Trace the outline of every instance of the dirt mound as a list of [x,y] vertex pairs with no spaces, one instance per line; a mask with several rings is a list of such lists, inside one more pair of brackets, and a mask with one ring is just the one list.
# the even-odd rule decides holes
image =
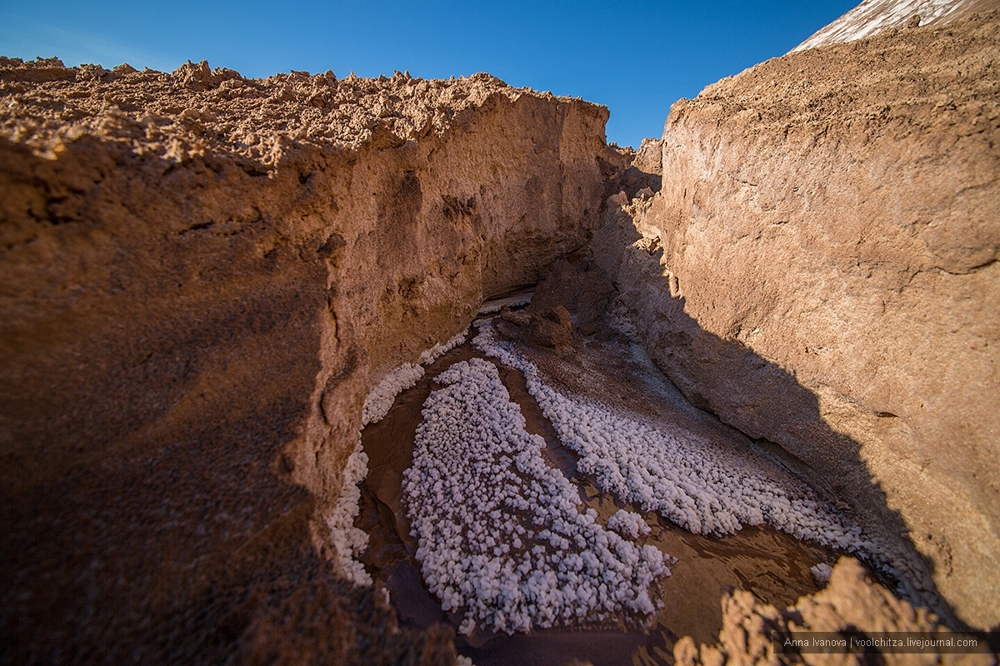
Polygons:
[[956,640],[958,636],[941,625],[937,617],[896,598],[868,576],[864,569],[855,559],[843,558],[833,567],[828,587],[815,594],[803,597],[792,607],[781,610],[759,601],[747,592],[737,591],[723,598],[723,627],[719,634],[719,644],[697,646],[691,638],[682,638],[674,648],[675,661],[682,666],[708,665],[733,666],[744,664],[799,664],[860,663],[876,659],[888,666],[922,663],[957,663],[984,666],[995,663],[988,651],[970,654],[949,654],[946,648],[940,655],[929,649],[923,654],[890,649],[876,650],[854,650],[853,654],[840,654],[834,649],[828,653],[785,647],[785,640],[839,637],[861,629],[876,636],[886,631],[901,641],[897,632],[910,632],[910,638],[936,639],[943,642]]

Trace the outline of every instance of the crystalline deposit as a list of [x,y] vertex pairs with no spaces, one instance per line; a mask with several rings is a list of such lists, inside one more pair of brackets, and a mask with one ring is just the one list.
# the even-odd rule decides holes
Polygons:
[[387,375],[379,384],[374,387],[366,398],[362,412],[362,427],[380,421],[388,412],[398,394],[402,391],[414,386],[424,376],[424,369],[419,365],[407,363],[400,366]]
[[[332,540],[338,554],[338,560],[347,578],[357,585],[371,585],[373,581],[357,558],[361,556],[368,543],[368,534],[354,526],[353,522],[359,512],[360,491],[358,485],[367,475],[368,456],[363,452],[360,437],[344,469],[341,494],[328,519]],[[377,422],[385,417],[399,393],[413,386],[425,374],[422,365],[404,364],[385,377],[367,396],[362,410],[362,427]],[[421,354],[419,360],[421,364],[427,365],[457,346],[465,342],[466,333],[460,333],[444,343],[435,345]]]
[[963,5],[972,4],[961,0],[865,0],[859,5],[818,31],[791,51],[794,52],[840,42],[849,42],[873,35],[892,27],[902,27],[915,17],[921,26],[947,19],[952,13],[965,13]]
[[607,524],[608,529],[612,530],[625,537],[634,539],[642,535],[650,534],[650,528],[643,518],[638,514],[623,509],[618,511],[609,518]]
[[436,378],[445,387],[431,393],[424,405],[423,421],[417,429],[412,466],[404,474],[404,494],[425,582],[446,611],[465,611],[461,632],[470,635],[479,622],[496,631],[512,632],[585,622],[634,621],[655,611],[657,595],[648,589],[660,577],[669,575],[668,557],[651,545],[639,546],[598,525],[593,508],[583,513],[577,489],[544,459],[544,439],[527,433],[520,409],[511,399],[494,365],[480,358],[456,363]]
[[821,585],[824,585],[829,582],[832,570],[831,565],[824,563],[820,563],[811,567],[810,568],[810,572],[817,583]]
[[[653,511],[696,534],[731,534],[745,525],[767,523],[797,537],[854,552],[875,553],[875,546],[862,536],[860,527],[852,525],[801,484],[780,483],[693,435],[683,436],[663,431],[598,402],[581,397],[564,395],[543,382],[536,366],[517,351],[512,343],[499,341],[489,324],[484,321],[474,342],[478,349],[525,374],[528,390],[551,421],[562,443],[580,455],[578,470],[593,475],[599,488],[624,502],[631,502],[645,511]],[[626,517],[615,519],[615,529],[631,531]]]
[[367,475],[368,458],[362,449],[360,437],[343,471],[342,490],[337,502],[328,519],[328,525],[331,531],[331,538],[336,549],[338,561],[346,577],[356,585],[363,586],[371,585],[373,581],[357,558],[363,553],[368,543],[368,534],[355,527],[353,523],[359,512],[360,491],[358,485]]
[[436,360],[452,349],[464,343],[467,337],[465,332],[461,332],[453,337],[445,343],[435,345],[431,348],[421,353],[418,361],[423,365],[428,365]]
[[399,393],[414,386],[424,375],[423,365],[428,365],[455,347],[465,342],[466,337],[465,333],[461,333],[442,344],[437,344],[422,353],[419,358],[419,365],[407,363],[400,366],[390,373],[377,385],[372,389],[365,401],[362,412],[362,427],[380,421],[388,412]]

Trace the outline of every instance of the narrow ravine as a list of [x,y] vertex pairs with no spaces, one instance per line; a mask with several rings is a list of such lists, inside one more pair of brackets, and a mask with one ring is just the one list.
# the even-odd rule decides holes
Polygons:
[[[634,540],[640,544],[650,544],[676,559],[669,576],[660,582],[662,609],[651,619],[648,633],[639,629],[573,628],[537,629],[527,634],[494,634],[481,629],[468,637],[458,635],[455,646],[479,666],[510,663],[535,664],[563,663],[577,657],[599,665],[672,663],[672,647],[679,637],[689,635],[702,642],[714,641],[722,624],[720,597],[730,589],[748,590],[762,600],[779,606],[793,604],[797,598],[819,589],[809,569],[820,562],[833,563],[837,554],[831,549],[798,540],[767,525],[748,527],[723,538],[693,534],[654,513],[645,513],[651,532]],[[361,510],[355,525],[370,534],[369,545],[361,560],[378,584],[385,586],[402,626],[424,629],[440,621],[458,627],[461,615],[445,612],[423,583],[403,499],[402,478],[412,461],[415,436],[424,403],[435,386],[435,377],[455,363],[485,356],[468,341],[431,363],[415,386],[400,393],[386,416],[362,430],[363,449],[369,458],[369,472],[362,486]],[[547,461],[575,484],[586,507],[597,511],[601,525],[620,509],[642,513],[638,507],[620,501],[598,489],[594,479],[577,470],[578,455],[560,442],[555,429],[527,388],[523,372],[488,358],[495,364],[512,401],[520,407],[529,433],[545,438]],[[600,367],[636,370],[635,363],[621,356],[623,350],[609,346],[587,352],[586,367],[596,374],[589,383],[611,389],[623,378],[602,375]],[[635,376],[629,383],[636,391],[650,393],[651,378]],[[648,395],[635,398],[662,403],[662,396]]]

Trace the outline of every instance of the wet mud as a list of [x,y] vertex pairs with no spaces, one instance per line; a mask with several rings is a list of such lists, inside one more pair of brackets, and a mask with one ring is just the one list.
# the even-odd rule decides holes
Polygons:
[[[799,541],[768,526],[746,527],[736,534],[720,538],[692,534],[651,512],[643,514],[653,531],[637,541],[654,545],[677,560],[660,588],[664,607],[652,620],[648,632],[561,628],[508,636],[482,632],[455,639],[459,651],[480,666],[495,664],[565,664],[579,658],[600,666],[673,663],[673,644],[687,634],[698,642],[713,643],[722,624],[721,599],[730,590],[743,589],[778,607],[794,604],[798,597],[818,590],[808,568],[820,562],[832,563],[838,555],[830,549]],[[420,423],[422,405],[433,388],[434,377],[455,362],[483,356],[468,342],[435,361],[417,385],[399,395],[386,417],[362,431],[363,448],[369,457],[369,473],[362,485],[361,511],[355,524],[370,534],[369,548],[361,559],[377,583],[385,586],[402,625],[423,629],[441,621],[457,625],[457,616],[442,612],[439,602],[424,588],[402,499],[402,473],[411,463],[416,428]],[[583,354],[586,358],[554,367],[551,362],[543,365],[551,372],[575,365],[581,371],[593,372],[591,386],[599,386],[633,404],[653,406],[652,419],[672,418],[674,427],[711,428],[711,421],[681,402],[670,408],[673,397],[633,360],[620,357],[622,349],[603,349]],[[579,486],[582,501],[599,512],[601,524],[622,507],[643,513],[599,491],[589,478],[577,471],[575,453],[560,444],[553,428],[527,390],[522,372],[498,364],[503,382],[525,417],[528,431],[546,439],[548,460]],[[571,376],[563,385],[582,382],[582,376]]]

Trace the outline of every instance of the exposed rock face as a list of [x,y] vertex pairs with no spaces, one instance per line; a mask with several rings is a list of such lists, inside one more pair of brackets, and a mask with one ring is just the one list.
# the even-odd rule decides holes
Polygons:
[[[748,592],[738,591],[722,599],[724,623],[717,645],[696,645],[690,637],[682,638],[673,649],[675,658],[679,666],[711,665],[772,664],[784,663],[817,665],[862,663],[853,656],[776,650],[772,631],[788,637],[789,631],[831,633],[857,630],[862,627],[868,632],[925,632],[942,639],[955,636],[940,624],[938,618],[895,597],[879,584],[871,580],[857,561],[843,557],[833,569],[828,587],[814,595],[804,597],[793,607],[781,610],[757,600]],[[886,665],[930,663],[994,664],[994,659],[988,654],[909,654],[885,651],[880,658]]]
[[609,181],[609,185],[614,185],[632,196],[640,192],[646,193],[650,196],[661,187],[662,172],[661,167],[661,140],[648,138],[643,140],[639,150],[635,151],[628,147],[616,149],[624,162]]
[[4,660],[175,661],[182,658],[220,663],[238,652],[249,663],[275,658],[333,663],[374,663],[373,651],[410,662],[450,663],[455,656],[448,636],[397,633],[389,610],[369,592],[352,591],[333,571],[325,517],[341,491],[341,471],[357,440],[364,396],[387,371],[464,328],[483,299],[538,280],[551,261],[581,245],[598,218],[603,195],[602,160],[617,160],[604,141],[605,108],[514,89],[484,74],[450,83],[397,76],[379,81],[296,74],[255,81],[202,65],[186,65],[172,75],[121,68],[64,69],[56,60],[24,64],[6,59],[0,63],[0,311],[0,421]]
[[[594,254],[614,283],[652,357],[691,400],[751,436],[779,444],[802,473],[867,518],[869,529],[886,539],[889,559],[919,587],[931,579],[962,620],[981,628],[1000,623],[1000,480],[1000,360],[1000,151],[1000,21],[995,13],[961,21],[942,29],[918,28],[777,58],[707,88],[698,98],[674,104],[663,134],[663,189],[649,203],[615,196],[609,223],[598,237]],[[932,594],[914,589],[916,597],[932,602]]]

